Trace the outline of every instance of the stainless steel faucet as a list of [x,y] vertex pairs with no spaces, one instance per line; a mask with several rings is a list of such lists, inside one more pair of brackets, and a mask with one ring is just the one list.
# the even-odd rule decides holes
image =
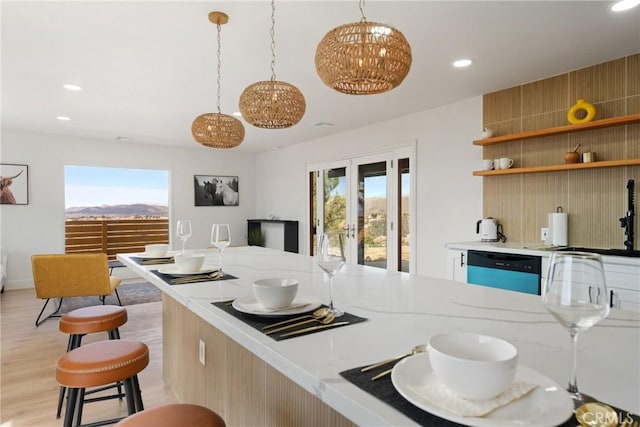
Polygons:
[[626,250],[634,250],[634,224],[635,208],[634,203],[635,183],[633,179],[630,179],[628,182],[626,187],[628,192],[628,209],[624,217],[620,218],[621,227],[625,229],[625,233],[626,238],[624,242]]

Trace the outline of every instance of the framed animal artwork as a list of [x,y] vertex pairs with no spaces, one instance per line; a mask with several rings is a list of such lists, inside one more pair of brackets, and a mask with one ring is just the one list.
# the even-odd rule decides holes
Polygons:
[[239,185],[237,176],[194,175],[194,194],[195,206],[239,206]]
[[12,164],[6,164],[2,163],[0,166],[0,204],[21,205],[28,205],[28,165]]

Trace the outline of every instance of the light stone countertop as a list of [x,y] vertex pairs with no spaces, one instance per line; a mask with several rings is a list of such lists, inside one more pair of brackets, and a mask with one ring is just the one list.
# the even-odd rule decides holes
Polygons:
[[[141,266],[129,259],[129,255],[118,254],[118,259],[204,320],[230,337],[358,425],[416,425],[413,421],[342,378],[338,372],[406,353],[417,344],[426,343],[430,336],[447,331],[471,331],[500,337],[513,343],[519,350],[519,362],[551,378],[563,386],[568,382],[571,360],[569,333],[545,311],[538,296],[464,284],[446,280],[391,272],[371,267],[348,266],[336,275],[334,297],[336,306],[354,314],[368,318],[366,322],[278,342],[215,307],[210,303],[251,294],[251,285],[254,280],[272,277],[294,278],[300,282],[299,293],[318,297],[328,303],[328,283],[312,257],[256,247],[232,247],[224,251],[224,269],[239,279],[170,286],[149,271],[163,266]],[[613,311],[609,317],[579,337],[578,380],[581,391],[626,410],[640,414],[640,313]],[[206,255],[205,265],[218,265],[218,254],[214,249],[195,251]]]

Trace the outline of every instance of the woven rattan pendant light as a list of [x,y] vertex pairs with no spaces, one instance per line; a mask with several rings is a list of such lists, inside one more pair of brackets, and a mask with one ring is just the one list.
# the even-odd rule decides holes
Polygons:
[[390,90],[400,85],[409,72],[412,60],[411,47],[402,33],[396,29],[384,24],[367,21],[364,12],[364,0],[360,0],[359,5],[362,17],[361,21],[339,26],[328,32],[320,42],[316,50],[315,63],[317,74],[326,85],[340,92],[355,95],[364,95],[382,93]]
[[210,22],[217,24],[217,113],[206,113],[199,116],[193,121],[192,128],[192,134],[196,141],[205,146],[215,148],[232,148],[241,144],[245,135],[245,130],[241,122],[233,116],[222,114],[220,107],[220,97],[221,93],[220,80],[221,61],[220,48],[220,41],[221,25],[228,23],[228,16],[221,12],[212,12],[208,14]]
[[271,18],[271,48],[272,56],[271,67],[272,75],[270,81],[260,81],[252,84],[245,89],[239,98],[239,108],[244,120],[257,127],[269,129],[279,129],[291,127],[299,122],[305,113],[306,105],[304,97],[300,90],[292,84],[276,80],[275,75],[275,1],[271,0],[271,7],[272,11]]

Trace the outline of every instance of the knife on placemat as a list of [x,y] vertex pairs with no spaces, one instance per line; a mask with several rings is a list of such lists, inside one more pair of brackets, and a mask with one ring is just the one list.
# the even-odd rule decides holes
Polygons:
[[347,325],[351,322],[342,321],[344,322],[338,322],[325,325],[319,325],[306,328],[290,332],[280,335],[280,337],[286,337],[300,334],[319,330],[326,329],[339,326]]

